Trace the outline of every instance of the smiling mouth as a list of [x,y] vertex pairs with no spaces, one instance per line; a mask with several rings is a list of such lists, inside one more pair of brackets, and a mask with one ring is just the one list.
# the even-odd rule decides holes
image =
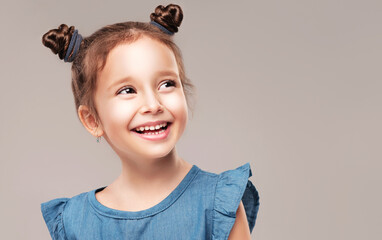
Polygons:
[[137,134],[152,135],[156,135],[164,132],[172,123],[171,122],[167,122],[163,124],[161,124],[159,128],[154,128],[154,130],[151,126],[151,128],[145,127],[141,127],[133,129],[132,131],[139,133]]

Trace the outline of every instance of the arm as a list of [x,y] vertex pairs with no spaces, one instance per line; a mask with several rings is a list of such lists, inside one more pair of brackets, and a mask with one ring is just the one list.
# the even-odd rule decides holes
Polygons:
[[241,201],[239,205],[238,209],[236,213],[236,220],[229,235],[228,240],[249,240],[251,239],[250,234],[250,232],[244,207],[242,201]]

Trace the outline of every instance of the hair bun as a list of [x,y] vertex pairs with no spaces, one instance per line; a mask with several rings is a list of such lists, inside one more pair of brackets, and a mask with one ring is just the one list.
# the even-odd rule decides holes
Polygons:
[[54,54],[58,54],[59,58],[62,59],[64,58],[68,49],[70,41],[75,29],[74,26],[69,27],[65,24],[61,24],[57,29],[53,29],[49,31],[43,35],[42,40],[43,45],[51,49]]
[[178,32],[178,28],[180,25],[182,21],[183,17],[183,13],[181,7],[178,5],[172,4],[170,4],[165,7],[161,5],[160,5],[156,7],[155,12],[151,13],[150,17],[151,21],[154,21],[158,23],[164,27],[168,30],[173,33]]

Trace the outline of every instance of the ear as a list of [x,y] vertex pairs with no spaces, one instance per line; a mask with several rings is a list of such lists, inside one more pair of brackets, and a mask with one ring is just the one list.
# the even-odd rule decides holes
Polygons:
[[95,118],[90,112],[88,107],[84,105],[80,105],[78,109],[78,114],[81,121],[84,126],[93,136],[98,137],[102,136],[103,134],[102,126],[98,123],[97,123]]

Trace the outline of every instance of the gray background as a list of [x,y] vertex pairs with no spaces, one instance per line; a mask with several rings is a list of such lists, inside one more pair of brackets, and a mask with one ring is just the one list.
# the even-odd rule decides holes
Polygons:
[[[182,50],[188,75],[197,87],[195,113],[178,145],[178,151],[184,159],[206,170],[218,173],[250,162],[253,172],[252,181],[260,192],[261,203],[257,221],[252,237],[256,239],[310,240],[327,239],[381,239],[381,202],[382,84],[381,80],[382,2],[378,0],[349,1],[331,0],[314,1],[310,0],[270,1],[176,1],[184,9],[184,20],[175,40]],[[0,193],[0,231],[1,239],[51,239],[40,212],[40,203],[58,197],[70,197],[111,183],[120,172],[120,160],[104,140],[100,145],[83,127],[77,118],[70,86],[70,65],[63,62],[41,43],[41,35],[63,23],[76,26],[83,35],[87,36],[104,25],[124,21],[149,21],[149,15],[157,5],[171,3],[167,1],[25,1],[2,1],[0,9],[1,44],[0,99]]]

